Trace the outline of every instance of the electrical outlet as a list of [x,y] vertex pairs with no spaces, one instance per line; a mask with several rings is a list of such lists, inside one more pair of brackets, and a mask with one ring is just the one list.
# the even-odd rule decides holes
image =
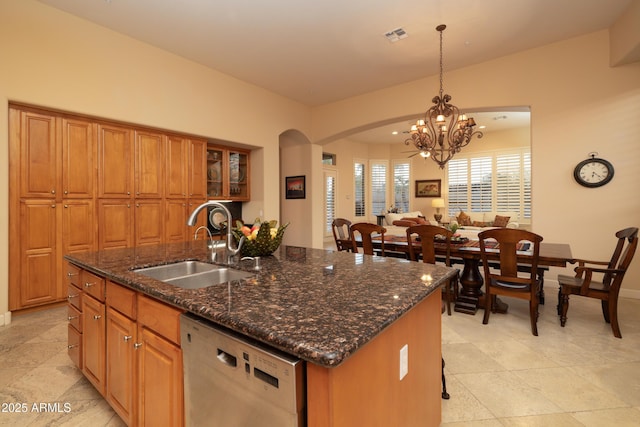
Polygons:
[[399,379],[402,380],[408,373],[408,344],[407,344],[400,349],[400,364]]

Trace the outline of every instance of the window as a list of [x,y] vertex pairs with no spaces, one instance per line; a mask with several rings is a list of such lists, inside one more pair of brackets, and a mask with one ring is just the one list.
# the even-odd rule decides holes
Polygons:
[[336,155],[334,154],[322,152],[322,162],[324,165],[328,165],[335,166],[336,164]]
[[325,204],[324,208],[325,214],[325,236],[329,236],[332,235],[332,223],[336,216],[336,171],[325,171],[324,174],[325,196]]
[[357,217],[364,217],[365,215],[365,164],[361,162],[356,161],[354,164],[354,209],[355,207],[354,216]]
[[520,221],[531,218],[531,158],[529,149],[523,149],[515,151],[505,152],[482,153],[472,157],[451,159],[447,164],[448,174],[448,213],[450,217],[457,215],[460,210],[474,212],[514,212],[518,213]]
[[387,171],[388,165],[386,161],[371,161],[371,213],[376,215],[382,212],[386,212],[387,204],[386,196],[387,190]]
[[399,209],[400,212],[409,212],[410,210],[409,206],[410,196],[410,164],[407,162],[394,162],[394,203],[394,207]]

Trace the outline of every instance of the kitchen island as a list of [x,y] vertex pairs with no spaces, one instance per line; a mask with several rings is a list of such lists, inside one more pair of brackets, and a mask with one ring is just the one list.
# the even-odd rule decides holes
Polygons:
[[[438,425],[440,421],[441,308],[440,286],[455,274],[453,269],[398,259],[287,246],[282,246],[271,256],[261,258],[260,270],[255,270],[253,260],[237,260],[231,267],[253,273],[250,278],[197,289],[184,289],[135,273],[135,269],[187,260],[210,261],[211,252],[203,241],[181,243],[73,254],[65,257],[70,263],[90,273],[186,312],[190,312],[231,330],[306,361],[307,419],[308,426],[387,425]],[[400,349],[408,347],[406,376],[400,380]]]

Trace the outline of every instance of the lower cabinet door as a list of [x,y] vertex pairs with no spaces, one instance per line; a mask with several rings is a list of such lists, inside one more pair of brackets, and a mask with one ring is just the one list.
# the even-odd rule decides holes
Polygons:
[[107,378],[106,399],[127,425],[133,425],[135,418],[135,402],[134,398],[135,382],[135,356],[134,345],[136,341],[136,323],[117,311],[109,307],[107,311],[106,338],[106,372]]
[[83,344],[82,348],[83,360],[83,373],[100,393],[103,396],[105,396],[105,378],[106,374],[105,365],[105,305],[86,294],[82,299],[82,306]]
[[163,425],[180,426],[184,424],[182,353],[180,347],[168,341],[145,327],[138,326],[138,379],[140,385],[139,394],[138,418],[140,426],[156,426]]

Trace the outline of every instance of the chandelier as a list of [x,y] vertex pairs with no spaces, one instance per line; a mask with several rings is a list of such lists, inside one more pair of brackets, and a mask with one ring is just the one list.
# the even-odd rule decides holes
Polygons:
[[440,93],[432,99],[433,106],[425,113],[424,119],[419,120],[411,128],[410,132],[411,138],[405,141],[406,146],[413,143],[423,157],[431,157],[443,169],[446,163],[457,153],[471,141],[472,137],[482,138],[483,134],[478,131],[474,131],[475,122],[473,118],[469,118],[465,115],[460,113],[459,109],[454,105],[450,104],[451,96],[443,93],[443,71],[442,34],[447,25],[440,25],[435,28],[440,34]]

